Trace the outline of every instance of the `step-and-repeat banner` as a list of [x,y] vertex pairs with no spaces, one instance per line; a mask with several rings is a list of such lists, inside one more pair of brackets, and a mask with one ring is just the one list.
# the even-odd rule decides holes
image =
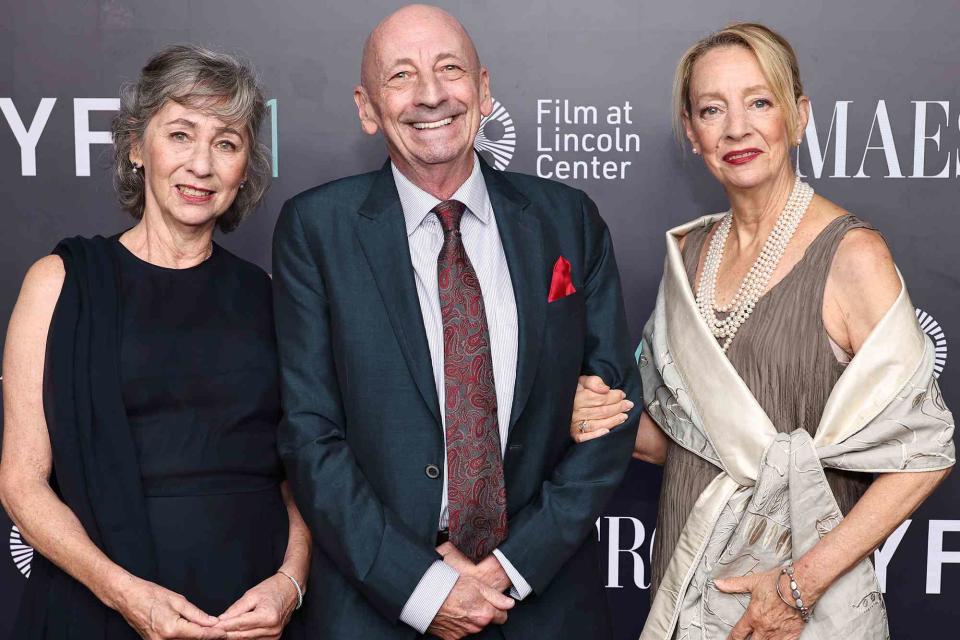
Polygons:
[[[797,165],[817,191],[877,226],[883,232],[908,283],[922,326],[934,338],[943,391],[955,411],[960,405],[960,388],[948,361],[948,340],[960,332],[960,281],[956,272],[960,235],[960,7],[955,0],[790,2],[669,0],[526,0],[441,2],[464,21],[491,73],[496,108],[477,134],[476,148],[496,167],[563,181],[588,191],[613,231],[633,337],[637,339],[653,304],[663,259],[665,229],[699,215],[726,209],[722,191],[693,155],[682,155],[670,131],[670,79],[679,56],[696,39],[732,20],[761,21],[782,32],[796,48],[813,112]],[[309,186],[379,167],[386,155],[381,141],[361,133],[352,99],[363,41],[371,27],[400,3],[377,1],[90,0],[1,0],[0,13],[0,328],[4,331],[25,270],[64,236],[114,233],[132,224],[115,203],[110,176],[108,123],[118,105],[118,85],[135,79],[148,56],[169,43],[192,42],[241,53],[259,69],[271,102],[263,140],[272,150],[274,180],[263,208],[221,243],[241,256],[268,268],[272,228],[283,200]],[[878,549],[873,558],[888,601],[893,638],[931,638],[955,632],[960,584],[960,477],[956,474]],[[618,640],[637,638],[648,607],[650,556],[661,470],[635,461],[624,484],[595,528]],[[33,553],[6,517],[0,514],[0,638],[7,638]]]

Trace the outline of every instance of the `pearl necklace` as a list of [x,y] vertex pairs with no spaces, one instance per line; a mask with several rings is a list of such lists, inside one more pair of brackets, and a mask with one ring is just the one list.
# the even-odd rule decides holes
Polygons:
[[[721,306],[716,303],[717,281],[726,243],[732,224],[733,216],[731,210],[726,213],[711,240],[697,292],[697,304],[699,312],[714,336],[722,342],[722,351],[726,352],[738,330],[746,321],[764,292],[771,277],[783,256],[789,242],[800,223],[812,199],[814,192],[810,186],[797,178],[789,198],[774,227],[767,238],[761,252],[740,284],[736,293],[728,304]],[[717,312],[729,314],[721,320],[717,316]]]

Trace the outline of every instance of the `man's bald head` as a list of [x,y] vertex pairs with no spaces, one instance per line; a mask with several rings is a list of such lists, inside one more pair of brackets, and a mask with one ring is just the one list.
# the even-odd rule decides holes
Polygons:
[[441,199],[448,198],[468,177],[474,165],[474,144],[481,120],[493,111],[488,71],[480,65],[474,43],[458,20],[438,7],[417,4],[404,7],[391,14],[376,26],[365,43],[361,73],[361,84],[354,88],[354,97],[363,131],[371,135],[383,133],[393,165],[417,185]]
[[369,91],[378,85],[379,71],[384,66],[383,44],[396,34],[408,31],[419,31],[431,28],[448,29],[450,33],[455,34],[462,40],[463,49],[469,58],[470,65],[475,70],[479,70],[480,64],[478,53],[472,39],[459,21],[449,13],[435,6],[420,4],[411,4],[403,7],[386,17],[371,31],[364,44],[361,65],[361,85]]

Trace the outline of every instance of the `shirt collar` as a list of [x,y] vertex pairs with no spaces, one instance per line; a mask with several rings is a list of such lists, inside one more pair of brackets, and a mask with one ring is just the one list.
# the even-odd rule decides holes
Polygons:
[[[391,161],[391,168],[403,211],[408,236],[412,234],[431,213],[431,210],[442,201],[423,190],[410,181]],[[488,223],[491,209],[488,194],[481,170],[479,158],[474,157],[474,164],[470,175],[450,198],[463,203],[468,211],[484,224]]]

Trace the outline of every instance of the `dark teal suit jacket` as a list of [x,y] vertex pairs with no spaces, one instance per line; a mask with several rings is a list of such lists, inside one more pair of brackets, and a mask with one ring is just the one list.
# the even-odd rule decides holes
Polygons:
[[[441,503],[442,479],[426,469],[443,465],[445,458],[441,419],[400,202],[388,162],[381,170],[332,182],[297,195],[285,203],[274,234],[273,263],[275,309],[285,415],[279,430],[279,447],[296,501],[314,536],[314,557],[305,612],[315,638],[413,638],[416,632],[398,620],[401,609],[430,564],[440,557],[434,550]],[[640,384],[629,341],[618,274],[609,233],[593,202],[584,193],[561,184],[521,174],[496,172],[483,164],[484,175],[514,287],[519,327],[517,376],[504,467],[508,506],[509,537],[499,547],[535,591],[510,612],[508,623],[497,630],[508,638],[600,638],[609,636],[609,622],[593,532],[594,523],[629,465],[641,406]],[[568,432],[578,375],[598,374],[612,386],[623,389],[636,405],[628,422],[604,437],[575,446]],[[547,303],[553,265],[560,255],[570,261],[575,294]]]

